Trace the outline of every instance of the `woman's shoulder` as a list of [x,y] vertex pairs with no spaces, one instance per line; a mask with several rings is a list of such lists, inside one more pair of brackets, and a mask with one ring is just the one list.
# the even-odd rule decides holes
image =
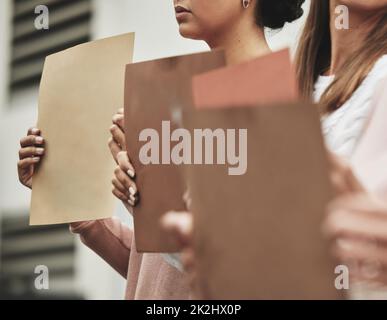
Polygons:
[[[387,55],[384,55],[378,59],[369,73],[362,83],[349,100],[349,104],[360,105],[366,105],[371,104],[377,94],[379,90],[380,84],[387,76]],[[354,111],[355,112],[359,111],[360,107],[356,107]]]
[[387,55],[384,55],[378,59],[367,76],[359,87],[354,93],[350,100],[350,101],[355,102],[355,101],[364,103],[368,101],[372,100],[375,95],[375,92],[378,90],[379,84],[383,79],[387,77]]
[[367,78],[375,78],[376,80],[380,80],[386,77],[387,77],[387,54],[385,55],[384,55],[378,59],[372,69]]
[[353,94],[349,100],[340,108],[324,118],[322,123],[323,125],[323,131],[328,143],[332,149],[340,154],[348,157],[352,154],[365,127],[369,120],[372,113],[375,108],[375,101],[387,85],[382,80],[387,78],[387,55],[384,55],[375,63],[372,69],[357,90]]

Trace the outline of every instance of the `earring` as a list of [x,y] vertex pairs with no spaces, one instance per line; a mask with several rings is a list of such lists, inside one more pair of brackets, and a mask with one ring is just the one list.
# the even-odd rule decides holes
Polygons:
[[244,9],[247,9],[250,5],[250,0],[242,0],[242,4]]

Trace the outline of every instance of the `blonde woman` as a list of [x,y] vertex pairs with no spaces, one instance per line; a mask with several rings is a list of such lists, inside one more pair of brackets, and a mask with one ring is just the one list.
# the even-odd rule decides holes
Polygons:
[[[349,253],[339,246],[349,243],[341,232],[345,223],[345,235],[348,235],[364,246],[368,243],[370,238],[377,238],[379,259],[377,265],[383,263],[387,266],[387,257],[380,257],[387,254],[387,247],[382,247],[380,243],[386,243],[387,225],[382,212],[386,213],[386,205],[375,197],[383,197],[387,203],[387,192],[381,192],[371,180],[377,180],[380,186],[382,179],[387,185],[387,175],[379,171],[379,179],[371,179],[370,170],[366,169],[369,158],[387,151],[387,144],[381,143],[382,133],[369,135],[375,126],[387,128],[387,113],[382,119],[375,117],[375,110],[385,108],[387,96],[379,94],[387,89],[387,85],[379,86],[383,79],[387,77],[387,0],[368,1],[354,0],[326,0],[322,1],[312,0],[309,16],[300,41],[296,62],[300,87],[305,98],[319,103],[321,107],[322,123],[325,139],[330,152],[332,181],[340,198],[329,209],[328,221],[324,225],[326,234],[332,242],[332,250],[343,262],[347,261]],[[186,248],[183,260],[187,270],[191,271],[191,279],[195,275],[194,258],[192,247],[192,217],[189,213],[183,214],[169,213],[163,220],[165,227],[173,233]],[[336,26],[336,8],[342,4],[348,9],[350,22],[349,29],[342,29]],[[352,257],[359,263],[368,255],[374,261],[375,251],[362,250],[361,254]],[[360,148],[359,144],[363,136],[368,136],[366,145],[375,145],[373,152],[366,152],[367,148]],[[349,213],[341,220],[339,207]],[[368,213],[359,220],[357,215],[365,211]],[[376,226],[375,221],[385,222],[379,224],[377,230],[370,228]],[[360,297],[359,291],[354,291],[354,297]],[[360,181],[357,177],[358,172],[363,173]],[[357,272],[355,277],[362,279],[362,275]],[[357,196],[363,199],[360,205]],[[380,274],[382,265],[379,269],[379,278],[383,278]],[[362,233],[356,232],[362,226]],[[350,163],[354,164],[355,174]],[[359,156],[362,161],[355,161]]]

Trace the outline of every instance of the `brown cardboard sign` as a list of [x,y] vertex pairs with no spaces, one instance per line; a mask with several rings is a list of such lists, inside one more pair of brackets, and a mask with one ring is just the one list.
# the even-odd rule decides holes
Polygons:
[[[342,296],[334,287],[334,264],[328,252],[327,243],[322,239],[321,226],[326,206],[333,196],[328,175],[328,167],[317,108],[312,105],[292,105],[284,104],[261,108],[235,108],[186,112],[183,123],[192,131],[204,127],[218,132],[213,137],[213,151],[220,157],[232,157],[235,145],[240,157],[246,156],[247,169],[244,174],[231,175],[226,165],[194,165],[185,167],[192,201],[191,211],[194,215],[195,256],[198,294],[203,299],[336,299]],[[241,130],[246,130],[245,143],[241,139]],[[247,151],[240,148],[243,144],[247,145]],[[220,148],[221,143],[225,143],[226,147]],[[224,155],[218,154],[223,149]]]
[[[181,176],[178,166],[171,162],[171,151],[178,141],[171,141],[171,133],[179,127],[179,120],[172,115],[179,115],[182,109],[193,109],[192,94],[192,76],[225,66],[225,57],[222,51],[210,52],[174,57],[128,65],[126,69],[125,92],[125,132],[128,153],[136,171],[136,182],[139,192],[139,203],[133,210],[137,251],[142,252],[175,252],[179,249],[162,229],[160,223],[160,218],[167,212],[173,210],[184,210],[183,194],[186,188]],[[154,161],[148,163],[141,160],[141,154],[153,133],[160,151],[152,155]]]
[[111,192],[111,180],[115,165],[107,145],[112,116],[123,103],[123,97],[125,66],[132,61],[134,41],[134,33],[123,35],[83,44],[47,57],[46,59],[39,92],[39,115],[37,125],[46,139],[46,152],[39,169],[34,176],[32,193],[30,225],[54,224],[84,221],[111,217],[114,211],[116,201]]

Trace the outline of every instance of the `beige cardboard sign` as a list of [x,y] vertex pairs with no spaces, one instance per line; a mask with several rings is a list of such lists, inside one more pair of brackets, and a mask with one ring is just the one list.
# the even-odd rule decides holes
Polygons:
[[37,126],[41,130],[46,142],[46,153],[40,166],[33,178],[33,184],[30,221],[31,225],[57,224],[106,218],[112,216],[115,206],[115,200],[111,192],[111,181],[115,165],[107,145],[112,116],[123,104],[125,66],[132,61],[134,42],[134,34],[130,33],[80,45],[47,57],[45,63],[39,93],[39,114]]

